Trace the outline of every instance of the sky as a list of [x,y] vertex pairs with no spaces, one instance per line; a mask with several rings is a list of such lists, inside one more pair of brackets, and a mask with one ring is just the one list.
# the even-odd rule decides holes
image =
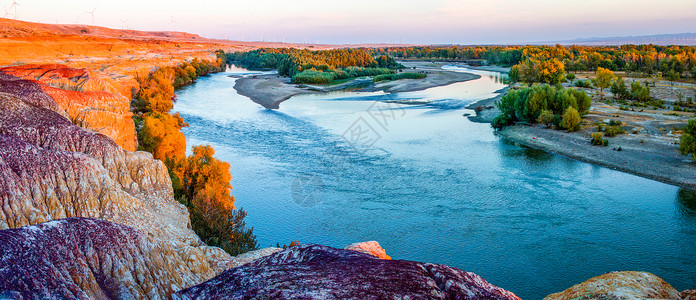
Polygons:
[[[86,12],[94,10],[94,25],[107,27],[157,31],[172,30],[194,33],[204,37],[248,41],[304,42],[334,44],[379,43],[440,44],[508,44],[592,37],[604,37],[696,32],[696,0],[664,0],[656,1],[634,0],[459,0],[352,0],[348,1],[286,0],[204,0],[192,1],[170,0],[15,0],[20,5],[0,12],[12,19],[16,8],[17,19],[31,22],[92,25],[92,16]],[[0,0],[0,6],[11,7],[12,0]]]

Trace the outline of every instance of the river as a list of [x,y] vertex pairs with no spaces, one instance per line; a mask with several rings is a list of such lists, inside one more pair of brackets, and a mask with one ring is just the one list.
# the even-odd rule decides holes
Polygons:
[[303,243],[317,243],[340,248],[355,242],[377,240],[392,258],[445,264],[478,274],[490,282],[515,293],[524,299],[538,299],[609,271],[632,270],[653,272],[680,290],[696,287],[696,196],[692,192],[669,185],[510,143],[496,136],[490,125],[470,122],[463,114],[473,112],[464,108],[469,103],[494,96],[504,85],[499,74],[448,66],[449,70],[470,72],[482,75],[480,79],[422,91],[396,94],[339,92],[323,95],[300,95],[282,103],[279,110],[268,110],[237,94],[233,87],[236,79],[229,76],[250,73],[238,68],[200,78],[197,83],[179,91],[175,108],[191,126],[184,129],[188,145],[209,144],[216,149],[216,157],[230,163],[237,206],[247,210],[247,224],[253,227],[261,247],[288,244],[295,239]]

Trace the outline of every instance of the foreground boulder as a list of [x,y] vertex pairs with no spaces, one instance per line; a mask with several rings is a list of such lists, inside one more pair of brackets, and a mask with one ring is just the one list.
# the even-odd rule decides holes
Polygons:
[[663,280],[653,274],[645,272],[625,271],[620,272],[613,272],[594,277],[582,283],[576,285],[562,292],[553,294],[546,297],[545,300],[598,299],[682,299],[679,292]]
[[520,299],[512,293],[494,286],[475,274],[458,269],[442,265],[399,260],[383,260],[372,255],[350,250],[343,250],[317,245],[305,245],[290,248],[239,267],[231,269],[204,283],[187,289],[172,296],[176,299],[346,299]]
[[170,258],[176,254],[174,249],[149,242],[146,236],[140,231],[131,227],[95,219],[81,218],[69,218],[35,225],[0,231],[0,298],[21,299],[134,299],[141,298],[160,299],[186,284],[188,271],[186,265]]

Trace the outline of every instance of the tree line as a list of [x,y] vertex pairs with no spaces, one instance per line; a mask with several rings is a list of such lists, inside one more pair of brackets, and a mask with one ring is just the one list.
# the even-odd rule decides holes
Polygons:
[[400,59],[464,60],[477,60],[482,63],[509,66],[513,66],[528,61],[533,65],[537,65],[541,62],[550,61],[554,64],[561,63],[566,71],[572,72],[585,71],[594,71],[599,67],[615,71],[624,71],[649,76],[659,73],[668,78],[676,79],[690,77],[696,80],[696,47],[690,46],[633,45],[611,46],[560,46],[533,46],[428,46],[375,48],[372,54],[384,54]]
[[378,75],[394,74],[398,70],[404,69],[404,65],[398,64],[393,57],[386,55],[373,56],[366,48],[350,49],[315,50],[263,48],[245,52],[228,53],[225,58],[229,64],[236,64],[251,70],[268,69],[277,69],[279,75],[291,77],[293,83],[314,83],[319,84],[330,83],[335,80]]
[[226,54],[219,49],[216,60],[208,61],[195,59],[177,66],[161,67],[151,73],[136,76],[140,88],[135,90],[131,104],[138,135],[139,150],[148,151],[157,159],[162,160],[167,167],[172,183],[175,199],[186,206],[189,212],[192,228],[205,243],[212,246],[217,246],[234,255],[256,249],[257,245],[253,230],[246,228],[244,220],[246,213],[240,208],[234,206],[235,200],[231,193],[232,187],[230,183],[230,165],[213,157],[214,149],[209,145],[193,146],[191,155],[186,156],[186,139],[181,129],[188,126],[178,113],[170,114],[175,98],[175,89],[194,82],[200,76],[214,72],[224,71],[226,67]]

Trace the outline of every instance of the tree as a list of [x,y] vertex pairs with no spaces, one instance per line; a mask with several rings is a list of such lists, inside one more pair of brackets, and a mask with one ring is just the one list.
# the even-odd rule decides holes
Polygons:
[[[520,77],[520,67],[517,65],[513,66],[512,66],[508,74],[509,77],[512,82],[519,82],[521,78]],[[696,71],[696,68],[695,69]]]
[[562,120],[560,124],[561,127],[566,129],[569,131],[575,131],[579,129],[579,125],[581,118],[577,110],[571,106],[567,108],[567,109],[563,115]]
[[548,110],[542,110],[541,114],[540,114],[538,119],[537,122],[541,123],[547,126],[548,128],[553,123],[555,115],[554,115],[552,111]]
[[671,85],[674,85],[674,81],[675,81],[680,77],[678,73],[673,70],[669,70],[665,75],[670,82]]
[[690,119],[688,122],[680,139],[679,151],[682,155],[686,155],[691,154],[692,160],[696,160],[696,119]]
[[185,155],[186,141],[184,134],[180,132],[180,128],[188,126],[183,120],[179,114],[171,115],[168,113],[149,113],[144,115],[143,120],[143,126],[138,133],[139,149],[153,153],[154,158],[162,160],[173,157],[182,157]]
[[627,99],[630,95],[630,94],[626,85],[622,77],[617,77],[612,84],[610,92],[611,91],[612,92],[615,98],[620,100],[625,99]]
[[615,76],[614,75],[613,71],[601,67],[597,68],[596,84],[600,89],[600,93],[602,100],[604,96],[603,91],[604,89],[609,87],[611,83]]
[[640,82],[636,81],[631,84],[631,97],[636,100],[643,101],[648,101],[650,98],[650,89],[646,86],[642,85]]
[[232,190],[230,171],[230,165],[213,157],[215,152],[210,145],[203,146],[193,146],[191,155],[186,158],[169,160],[170,169],[173,176],[173,184],[178,200],[186,205],[189,210],[193,229],[206,244],[213,246],[217,246],[234,255],[256,249],[257,245],[252,229],[247,229],[243,220],[246,214],[243,210],[234,208],[235,198],[230,194]]

